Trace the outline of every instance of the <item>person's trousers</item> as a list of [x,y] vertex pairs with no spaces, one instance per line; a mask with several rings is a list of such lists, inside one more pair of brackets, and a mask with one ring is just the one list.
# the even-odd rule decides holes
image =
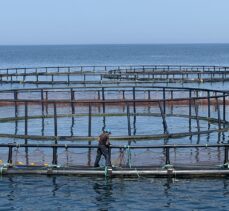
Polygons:
[[102,154],[104,157],[106,162],[106,166],[111,166],[111,154],[110,147],[105,145],[101,145],[99,144],[98,146],[96,158],[94,165],[96,167],[100,166],[99,165],[99,162],[101,158]]

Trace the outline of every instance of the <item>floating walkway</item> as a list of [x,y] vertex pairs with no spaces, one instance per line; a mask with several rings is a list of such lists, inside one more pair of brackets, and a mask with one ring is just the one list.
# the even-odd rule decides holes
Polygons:
[[[0,166],[0,171],[2,175],[19,174],[28,174],[51,175],[75,175],[79,176],[114,177],[173,177],[177,178],[179,177],[183,178],[204,177],[227,177],[229,174],[229,144],[220,144],[202,145],[198,144],[186,145],[168,145],[134,146],[112,146],[111,149],[122,149],[127,150],[130,154],[130,150],[143,149],[165,149],[165,161],[164,165],[142,166],[132,166],[129,159],[126,166],[119,166],[108,168],[100,167],[96,168],[89,166],[58,166],[58,149],[63,148],[98,148],[94,145],[80,145],[72,144],[68,145],[54,144],[23,144],[19,146],[18,144],[0,144],[0,148],[8,148],[8,163]],[[171,149],[184,149],[207,149],[211,148],[216,149],[222,149],[222,154],[224,154],[224,159],[222,163],[218,165],[209,163],[204,165],[196,164],[190,164],[188,160],[185,164],[180,165],[172,163],[170,157]],[[21,147],[27,149],[38,147],[39,148],[53,148],[52,160],[52,164],[38,165],[34,165],[14,164],[13,157],[13,148]]]
[[38,167],[30,166],[16,166],[12,167],[0,167],[3,175],[17,175],[21,174],[42,175],[69,175],[80,176],[103,177],[112,177],[110,178],[119,177],[132,177],[136,178],[147,177],[155,177],[160,178],[158,177],[169,178],[184,178],[215,177],[229,177],[229,169],[219,168],[204,168],[198,169],[192,168],[194,169],[187,169],[183,168],[181,169],[174,167],[166,169],[160,168],[146,168],[138,167],[130,169],[128,168],[113,168],[112,170],[106,171],[105,168],[101,169],[89,167],[88,168],[84,167],[67,168],[61,167],[55,168],[57,167],[48,167],[36,166]]

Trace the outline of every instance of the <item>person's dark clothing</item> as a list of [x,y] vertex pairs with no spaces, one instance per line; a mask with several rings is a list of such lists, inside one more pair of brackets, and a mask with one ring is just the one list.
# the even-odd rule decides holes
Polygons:
[[101,156],[102,154],[105,158],[106,162],[106,166],[111,166],[110,155],[110,150],[108,146],[103,145],[99,144],[97,151],[97,154],[94,166],[97,167],[99,167],[99,162],[101,158]]
[[95,163],[94,162],[94,167],[99,167],[99,162],[101,158],[101,155],[103,155],[106,161],[106,166],[111,166],[111,156],[110,149],[109,144],[110,146],[109,139],[109,135],[105,133],[102,133],[99,137],[99,142],[97,152]]
[[99,144],[109,146],[110,142],[109,144],[109,135],[106,133],[102,133],[99,137]]

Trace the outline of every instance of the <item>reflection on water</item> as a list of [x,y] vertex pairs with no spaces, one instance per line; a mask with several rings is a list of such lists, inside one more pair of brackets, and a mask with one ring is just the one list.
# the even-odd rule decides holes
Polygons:
[[191,179],[193,180],[183,179],[179,180],[175,179],[155,179],[151,178],[125,179],[121,179],[89,178],[61,176],[57,177],[37,176],[13,176],[11,177],[2,177],[0,181],[0,198],[0,210],[97,210],[101,211],[108,210],[152,210],[154,209],[165,210],[169,208],[173,210],[194,210],[198,209],[221,210],[226,210],[228,202],[229,192],[229,179]]
[[112,196],[113,190],[112,184],[112,180],[108,179],[105,179],[105,181],[99,182],[100,181],[94,183],[93,188],[94,190],[97,195],[96,198],[96,204],[98,208],[98,210],[109,210],[115,207],[112,207],[112,203],[116,201],[115,200]]

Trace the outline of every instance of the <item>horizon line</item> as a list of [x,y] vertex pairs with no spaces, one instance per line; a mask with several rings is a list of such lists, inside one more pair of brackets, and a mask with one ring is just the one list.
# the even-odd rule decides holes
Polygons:
[[203,42],[187,42],[182,43],[86,43],[64,44],[30,44],[0,44],[0,46],[73,46],[71,45],[79,46],[96,45],[209,45],[211,44],[213,45],[222,44],[220,45],[227,44],[225,45],[229,44],[229,42],[205,42],[207,43]]

